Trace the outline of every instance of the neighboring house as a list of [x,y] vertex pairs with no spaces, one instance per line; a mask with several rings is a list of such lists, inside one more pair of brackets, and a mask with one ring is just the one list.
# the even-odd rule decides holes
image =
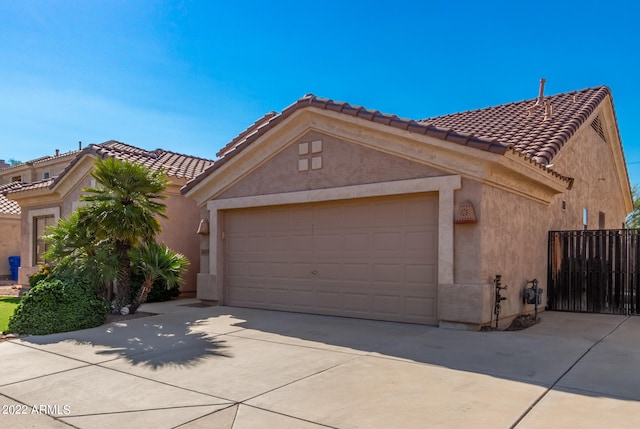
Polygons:
[[20,208],[17,203],[6,198],[3,193],[23,184],[28,183],[58,175],[80,150],[60,154],[56,149],[55,155],[42,157],[12,166],[0,160],[0,238],[0,277],[7,277],[11,275],[8,257],[20,255]]
[[549,230],[623,228],[626,215],[632,208],[632,198],[610,90],[605,86],[545,97],[542,85],[539,98],[422,120],[411,120],[308,95],[278,113],[268,113],[219,151],[219,159],[181,191],[201,208],[201,217],[209,219],[209,239],[202,241],[197,297],[230,305],[477,329],[492,322],[494,315],[494,276],[501,275],[507,299],[502,302],[501,322],[507,323],[516,315],[533,311],[533,305],[523,304],[523,289],[536,277],[545,289],[547,276],[547,239]]
[[142,164],[153,170],[164,170],[170,183],[165,192],[168,218],[160,221],[163,230],[158,236],[158,241],[166,244],[174,250],[182,253],[192,262],[184,276],[185,282],[180,291],[185,294],[195,294],[196,276],[199,270],[199,250],[197,230],[200,222],[199,210],[194,202],[182,196],[179,189],[213,163],[212,161],[159,149],[148,151],[114,141],[109,141],[101,144],[93,144],[78,152],[57,177],[23,185],[6,193],[8,198],[17,202],[21,208],[21,264],[18,282],[25,285],[28,281],[28,277],[38,270],[38,266],[46,262],[42,256],[46,246],[41,237],[46,227],[56,223],[59,218],[67,216],[81,204],[80,199],[84,187],[95,186],[95,181],[90,175],[97,157],[105,158],[110,157]]
[[56,148],[55,155],[45,156],[19,164],[0,169],[0,185],[14,182],[29,183],[44,180],[58,176],[81,149],[62,153]]
[[5,184],[0,185],[0,274],[0,278],[10,278],[11,272],[9,262],[9,257],[19,255],[20,229],[20,207],[16,202],[8,199],[2,193],[20,185],[17,183]]

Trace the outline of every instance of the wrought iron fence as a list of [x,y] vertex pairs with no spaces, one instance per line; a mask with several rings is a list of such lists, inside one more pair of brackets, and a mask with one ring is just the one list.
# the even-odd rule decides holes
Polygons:
[[548,306],[550,310],[581,312],[619,314],[640,314],[640,230],[626,230],[599,230],[553,231],[549,232]]

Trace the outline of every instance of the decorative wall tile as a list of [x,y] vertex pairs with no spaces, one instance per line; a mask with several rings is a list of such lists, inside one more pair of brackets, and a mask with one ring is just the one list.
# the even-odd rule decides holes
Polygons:
[[313,157],[312,158],[312,169],[314,170],[321,169],[322,167],[322,156],[315,156]]

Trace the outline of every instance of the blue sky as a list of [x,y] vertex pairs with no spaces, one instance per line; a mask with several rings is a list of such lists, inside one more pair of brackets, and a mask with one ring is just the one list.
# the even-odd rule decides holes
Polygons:
[[632,183],[640,183],[640,38],[636,29],[640,7],[636,2],[613,0],[608,1],[438,2],[315,1],[253,2],[231,1],[152,1],[0,0],[0,159],[28,160],[51,153],[76,149],[80,140],[84,145],[113,139],[148,149],[162,148],[214,159],[217,150],[267,111],[282,109],[307,93],[416,119],[537,97],[539,79],[545,76],[547,95],[606,84],[611,88]]

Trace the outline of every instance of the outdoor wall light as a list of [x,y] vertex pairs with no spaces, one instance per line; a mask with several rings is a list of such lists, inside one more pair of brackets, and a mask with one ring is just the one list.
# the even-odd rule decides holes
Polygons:
[[473,203],[469,201],[465,201],[459,205],[456,211],[455,216],[454,222],[457,224],[464,224],[477,223],[477,219],[475,213]]
[[199,225],[197,232],[198,235],[209,235],[209,221],[206,219],[201,219]]

